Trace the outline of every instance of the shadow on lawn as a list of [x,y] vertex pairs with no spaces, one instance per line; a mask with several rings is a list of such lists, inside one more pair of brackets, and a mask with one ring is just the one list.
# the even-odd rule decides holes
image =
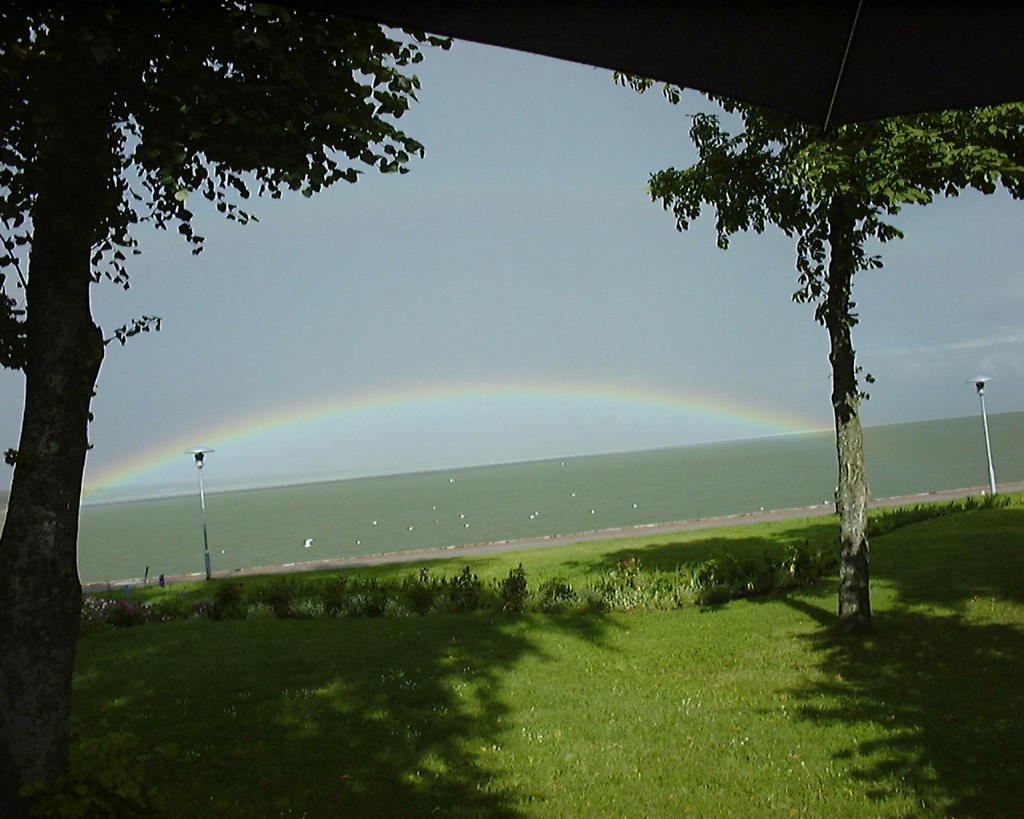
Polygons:
[[[518,817],[522,802],[545,796],[492,776],[492,763],[513,726],[506,721],[510,705],[503,699],[501,677],[511,666],[546,657],[528,616],[465,615],[357,620],[181,622],[94,635],[96,650],[86,645],[76,684],[76,720],[103,720],[136,734],[145,746],[177,745],[178,759],[155,774],[172,795],[173,816],[234,817],[383,817],[387,816]],[[544,630],[599,645],[606,623],[600,616],[545,619]]]
[[[972,817],[1018,815],[1024,788],[1024,750],[1019,742],[1024,725],[1024,691],[1018,682],[1024,663],[1024,636],[1019,629],[1004,625],[968,623],[961,615],[937,616],[907,611],[876,615],[876,634],[863,642],[837,637],[831,629],[812,636],[825,680],[794,692],[802,703],[801,716],[813,722],[849,724],[851,745],[844,755],[856,777],[875,784],[874,793],[882,798],[895,788],[916,793],[926,814]],[[857,726],[883,726],[884,737],[857,742],[863,732]],[[820,618],[824,610],[794,599],[790,604]]]
[[959,610],[983,597],[1024,603],[1024,509],[1013,508],[965,512],[917,524],[876,539],[872,544],[872,575],[894,583],[900,604],[938,606]]
[[837,537],[838,525],[833,518],[820,518],[798,527],[786,523],[785,528],[764,536],[729,537],[713,534],[688,540],[646,544],[607,552],[568,564],[571,569],[599,573],[613,570],[620,561],[639,556],[646,570],[674,571],[685,565],[694,565],[710,559],[729,555],[738,559],[759,558],[766,550],[779,555],[789,545],[807,545],[814,549],[831,547]]
[[[1022,601],[1021,585],[1024,574],[1024,513],[1005,510],[992,514],[986,512],[957,515],[952,533],[947,522],[932,545],[928,523],[876,539],[873,580],[892,585],[896,601],[885,610],[875,612],[873,633],[862,640],[837,634],[831,594],[823,592],[819,602],[807,596],[787,598],[787,603],[818,621],[825,628],[808,637],[820,657],[821,680],[793,692],[802,703],[802,716],[809,721],[849,725],[851,745],[843,755],[856,776],[872,784],[879,798],[896,788],[917,794],[924,814],[966,817],[1002,817],[1019,815],[1024,794],[1024,687],[1020,683],[1024,659],[1024,631],[1018,626],[998,620]],[[874,738],[857,742],[866,732]]]

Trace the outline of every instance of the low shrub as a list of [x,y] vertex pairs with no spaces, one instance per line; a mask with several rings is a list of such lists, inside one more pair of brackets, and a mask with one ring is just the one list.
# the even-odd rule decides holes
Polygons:
[[107,609],[106,613],[108,624],[117,627],[127,627],[139,625],[151,619],[152,610],[147,604],[137,604],[130,600],[113,600]]
[[208,605],[200,606],[195,613],[217,620],[243,618],[245,614],[244,595],[244,587],[241,581],[233,580],[218,583],[214,589],[212,598]]
[[430,575],[428,569],[423,567],[417,576],[410,577],[403,585],[401,596],[408,610],[414,614],[421,616],[428,614],[434,608],[438,593],[438,584]]
[[300,612],[296,605],[299,598],[298,591],[294,583],[287,580],[279,580],[265,589],[261,601],[270,606],[278,617],[284,619],[298,616]]
[[339,614],[346,608],[349,595],[349,580],[347,576],[340,576],[327,584],[324,590],[324,605],[327,611],[332,614]]
[[1013,497],[1006,495],[996,495],[987,494],[969,496],[943,504],[937,503],[919,505],[907,507],[895,507],[872,511],[869,515],[867,531],[869,537],[882,536],[902,527],[960,512],[1007,507],[1013,504]]
[[740,576],[737,561],[728,554],[717,558],[710,559],[699,564],[692,569],[691,581],[696,588],[707,588],[719,586],[729,590],[735,587]]
[[196,600],[191,603],[191,616],[202,617],[215,620],[222,619],[222,609],[216,605],[215,599],[205,598],[204,599]]
[[353,593],[348,599],[344,613],[353,617],[379,617],[384,615],[390,598],[381,589],[367,589],[360,592]]
[[809,585],[836,566],[836,557],[804,542],[788,544],[781,552],[740,560],[726,554],[674,571],[645,571],[641,557],[633,556],[617,561],[610,572],[571,580],[557,575],[530,590],[522,563],[510,570],[505,578],[485,584],[468,565],[455,575],[432,573],[426,568],[399,580],[347,575],[318,582],[279,578],[247,595],[241,580],[219,583],[211,597],[189,602],[180,597],[162,600],[157,607],[132,604],[130,600],[107,600],[87,596],[82,609],[83,632],[110,625],[137,625],[152,619],[177,619],[194,616],[222,619],[226,617],[254,618],[270,616],[285,618],[335,616],[368,617],[422,616],[435,612],[467,612],[483,610],[555,612],[568,611],[629,611],[678,608],[689,605],[713,605],[739,597],[762,594]]
[[471,567],[467,565],[459,574],[449,579],[447,584],[445,597],[446,609],[450,611],[474,611],[481,608],[484,586],[477,575],[472,572]]
[[80,633],[85,634],[110,626],[117,627],[127,627],[139,625],[156,618],[156,614],[151,606],[145,603],[136,603],[129,599],[112,599],[93,596],[87,596],[82,599],[80,622]]
[[689,572],[689,581],[692,586],[694,601],[701,605],[715,605],[738,597],[764,594],[807,586],[812,584],[825,574],[835,568],[837,561],[834,556],[820,549],[814,549],[805,541],[786,546],[781,557],[765,552],[760,559],[752,558],[740,562],[728,554],[705,561],[691,568]]
[[521,612],[525,605],[528,592],[526,576],[521,562],[516,568],[509,571],[508,577],[498,581],[498,590],[502,600],[502,608],[507,611]]
[[569,582],[562,577],[556,577],[539,584],[534,600],[535,605],[540,611],[549,613],[564,610],[577,600],[577,596]]
[[746,592],[753,595],[766,594],[783,587],[780,581],[781,572],[778,559],[766,551],[759,559],[751,558],[741,564],[740,573],[744,583]]
[[619,560],[611,571],[598,579],[594,587],[603,599],[603,605],[606,610],[633,610],[649,607],[648,580],[642,573],[643,564],[641,558],[633,556]]
[[684,581],[685,575],[681,572],[659,572],[651,574],[646,586],[646,592],[648,600],[648,607],[662,610],[667,609],[680,608],[694,603],[693,587]]
[[176,596],[163,598],[152,604],[152,608],[156,619],[165,620],[171,620],[186,619],[192,612],[192,608],[190,602],[182,595],[174,595]]

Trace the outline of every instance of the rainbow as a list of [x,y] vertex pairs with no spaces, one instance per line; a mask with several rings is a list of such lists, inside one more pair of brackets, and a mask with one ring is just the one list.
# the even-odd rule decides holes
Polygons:
[[701,394],[618,383],[577,383],[504,380],[500,382],[463,384],[431,384],[397,387],[355,395],[313,398],[301,403],[262,409],[224,424],[193,430],[185,436],[175,437],[115,463],[86,471],[85,494],[144,482],[147,476],[182,460],[182,452],[196,445],[224,448],[232,446],[256,447],[322,423],[347,423],[360,418],[366,420],[397,412],[416,413],[477,410],[513,402],[529,402],[548,407],[573,405],[579,408],[668,412],[697,421],[734,424],[739,431],[736,437],[789,434],[823,428],[821,420],[705,394]]

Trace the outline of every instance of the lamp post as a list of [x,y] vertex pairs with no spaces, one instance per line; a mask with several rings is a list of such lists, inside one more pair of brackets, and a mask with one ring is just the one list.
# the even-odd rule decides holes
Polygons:
[[984,434],[987,458],[989,481],[991,494],[995,495],[997,490],[990,443],[989,430],[984,395],[985,386],[989,378],[980,376],[973,379],[969,383],[973,383],[979,396],[984,430]]
[[203,474],[204,459],[206,454],[214,451],[213,449],[205,448],[196,448],[185,451],[185,454],[193,456],[197,470],[199,482],[202,524],[204,551],[205,571],[207,581],[211,578],[211,562],[208,542]]

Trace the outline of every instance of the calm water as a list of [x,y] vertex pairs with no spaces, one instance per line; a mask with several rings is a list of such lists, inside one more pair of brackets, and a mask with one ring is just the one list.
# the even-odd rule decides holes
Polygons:
[[[214,570],[220,570],[560,534],[830,503],[836,474],[833,434],[823,432],[619,454],[590,456],[207,495],[208,532]],[[84,583],[141,577],[148,566],[150,576],[195,573],[203,570],[199,498],[194,496],[85,506],[81,513],[80,572]],[[980,417],[869,427],[865,434],[872,496],[879,498],[988,484]],[[1002,483],[1024,481],[1024,411],[989,417],[997,478]]]

